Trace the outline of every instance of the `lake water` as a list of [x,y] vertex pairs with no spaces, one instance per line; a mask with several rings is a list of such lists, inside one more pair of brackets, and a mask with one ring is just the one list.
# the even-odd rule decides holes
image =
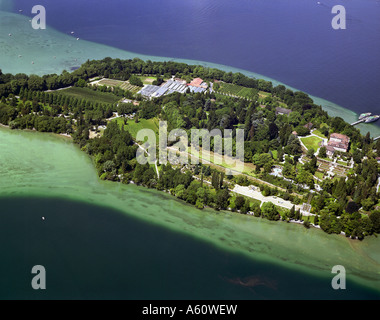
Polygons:
[[[12,131],[0,128],[0,240],[3,262],[0,266],[0,298],[66,298],[241,299],[380,299],[380,241],[374,237],[358,242],[291,224],[275,223],[248,216],[208,210],[199,211],[163,193],[130,185],[99,181],[90,159],[67,139],[47,134]],[[331,7],[343,1],[323,1],[319,7],[315,1],[246,0],[194,1],[187,0],[97,1],[38,1],[47,8],[48,30],[32,30],[28,17],[18,13],[21,8],[26,15],[32,8],[29,0],[0,0],[0,23],[0,67],[4,72],[45,74],[70,70],[89,59],[99,59],[108,56],[126,59],[136,57],[161,61],[169,59],[235,71],[289,85],[313,94],[313,99],[332,114],[341,116],[348,121],[356,120],[357,113],[368,111],[380,113],[377,103],[379,96],[379,2],[370,0],[344,1],[349,17],[347,31],[334,31],[331,27]],[[46,292],[35,292],[30,286],[32,266],[44,264],[48,275]],[[339,264],[347,268],[347,290],[335,291],[331,289],[332,267]],[[360,125],[361,130],[380,136],[380,127],[376,125]]]
[[[0,201],[1,205],[0,224],[0,246],[3,262],[0,266],[0,299],[19,298],[38,299],[74,298],[116,299],[121,298],[150,299],[380,299],[380,283],[379,278],[380,252],[379,239],[371,238],[361,242],[351,241],[342,236],[328,235],[316,229],[306,230],[303,226],[269,221],[240,214],[208,210],[200,211],[162,192],[134,186],[98,180],[91,160],[66,138],[41,133],[13,131],[0,128]],[[31,270],[34,265],[43,265],[47,272],[47,291],[34,291],[31,287]],[[334,265],[344,265],[347,272],[347,290],[336,291],[331,288],[331,270]]]

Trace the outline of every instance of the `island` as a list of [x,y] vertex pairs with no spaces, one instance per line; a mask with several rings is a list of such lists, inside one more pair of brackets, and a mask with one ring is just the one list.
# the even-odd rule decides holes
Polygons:
[[[48,75],[4,74],[0,71],[0,123],[12,129],[32,130],[55,133],[68,137],[91,157],[100,179],[124,183],[132,183],[167,192],[201,210],[206,207],[251,215],[252,219],[263,218],[275,221],[302,223],[306,228],[315,227],[327,232],[361,240],[380,231],[380,139],[363,134],[352,124],[346,123],[341,117],[331,117],[304,92],[291,90],[283,85],[274,86],[271,82],[217,69],[169,61],[161,62],[144,61],[138,58],[127,60],[106,58],[102,60],[90,60],[74,71]],[[141,129],[150,129],[158,138],[161,122],[165,122],[170,130],[178,128],[188,133],[193,129],[232,129],[232,143],[236,145],[236,131],[244,128],[244,172],[233,174],[228,163],[215,163],[214,157],[196,164],[166,163],[139,163],[136,158],[137,151],[144,148],[144,142],[136,138]],[[189,145],[184,155],[189,158],[197,156]],[[215,151],[215,142],[211,140],[211,154]],[[168,143],[168,149],[174,149],[175,142]]]

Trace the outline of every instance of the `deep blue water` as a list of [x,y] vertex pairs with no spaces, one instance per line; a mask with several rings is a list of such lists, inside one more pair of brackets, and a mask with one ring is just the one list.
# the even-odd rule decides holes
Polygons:
[[[182,234],[143,222],[116,211],[88,204],[58,199],[24,198],[2,198],[0,201],[2,210],[0,217],[0,249],[2,262],[0,266],[0,299],[196,299],[333,299],[379,299],[379,293],[362,287],[347,280],[347,290],[332,290],[330,274],[325,278],[307,275],[271,264],[254,261],[243,256],[219,249],[207,243]],[[46,270],[46,290],[33,290],[31,284],[32,276],[31,271],[34,265],[43,265]],[[244,282],[251,278],[251,286],[244,286],[237,283],[239,279]],[[40,218],[46,216],[45,222]]]
[[[143,54],[208,61],[240,68],[258,73],[280,81],[288,85],[336,103],[359,113],[364,111],[380,113],[379,101],[380,95],[380,0],[322,0],[320,5],[314,0],[137,0],[68,0],[62,1],[42,0],[38,2],[46,7],[48,24],[65,33],[75,30],[75,35],[88,40]],[[345,5],[347,13],[347,30],[334,30],[331,26],[333,15],[330,8],[339,4]],[[30,12],[32,5],[30,0],[14,0],[16,10],[23,9],[25,14]]]

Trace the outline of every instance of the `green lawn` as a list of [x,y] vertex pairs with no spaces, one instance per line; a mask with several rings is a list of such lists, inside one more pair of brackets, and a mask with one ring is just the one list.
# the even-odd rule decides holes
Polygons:
[[148,76],[139,76],[139,77],[143,83],[144,84],[151,85],[153,81],[154,81],[158,78],[154,77]]
[[[152,118],[154,119],[140,119],[138,123],[135,123],[135,120],[128,120],[128,124],[124,127],[132,134],[133,138],[136,138],[138,131],[142,129],[150,129],[154,131],[156,135],[158,142],[159,126],[159,122],[157,118]],[[120,126],[124,124],[124,119],[122,118],[118,118],[112,121],[117,121]]]
[[113,104],[120,100],[120,98],[115,95],[111,93],[95,91],[89,88],[73,87],[70,88],[54,92],[56,93],[54,94],[62,94],[73,98],[84,99],[94,102],[98,102],[102,104]]
[[252,88],[248,88],[234,84],[220,82],[222,83],[219,83],[220,88],[219,88],[218,92],[226,94],[229,94],[237,96],[244,97],[242,98],[254,99],[257,93],[257,90]]
[[[102,79],[102,80],[98,82],[98,85],[102,86],[115,87],[119,87],[125,90],[131,91],[132,93],[136,93],[142,88],[134,85],[132,85],[128,82],[130,81],[125,81],[110,79]],[[140,77],[143,78],[154,78],[152,77]],[[144,84],[149,84],[151,83],[146,83],[143,81]]]
[[312,148],[316,151],[318,150],[319,146],[319,144],[323,139],[313,136],[305,138],[301,138],[301,140],[305,146],[308,150],[311,148]]
[[114,87],[115,86],[119,86],[123,84],[124,82],[120,80],[108,79],[103,79],[98,82],[98,85],[110,86]]

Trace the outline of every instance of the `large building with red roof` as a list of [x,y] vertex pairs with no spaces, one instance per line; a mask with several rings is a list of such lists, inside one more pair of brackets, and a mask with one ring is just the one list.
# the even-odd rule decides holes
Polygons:
[[333,156],[336,151],[343,152],[347,152],[349,147],[350,139],[348,136],[342,134],[336,133],[331,133],[330,138],[326,147],[327,153],[327,155],[332,156]]
[[207,89],[208,86],[207,83],[204,82],[203,79],[199,78],[196,78],[192,80],[189,84],[189,86],[191,86],[201,88]]

